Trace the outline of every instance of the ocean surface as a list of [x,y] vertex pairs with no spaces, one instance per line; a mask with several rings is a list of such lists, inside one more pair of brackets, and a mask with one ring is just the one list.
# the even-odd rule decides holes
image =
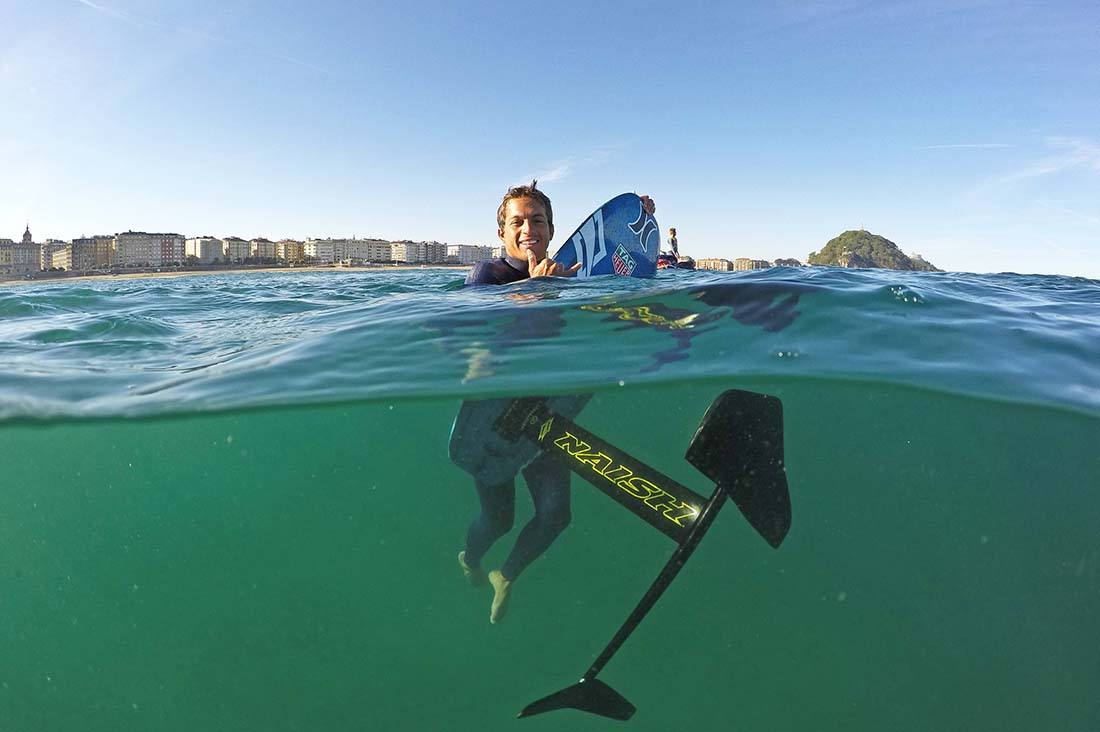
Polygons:
[[[1100,282],[1065,277],[778,268],[748,273],[661,272],[656,279],[600,278],[463,289],[457,270],[223,274],[0,287],[0,731],[9,732],[456,730],[605,730],[623,724],[569,710],[516,721],[523,706],[580,678],[672,554],[674,544],[574,477],[572,525],[516,583],[508,616],[497,626],[487,622],[491,591],[467,585],[455,560],[477,505],[471,479],[447,457],[450,427],[462,400],[533,395],[594,394],[576,421],[703,495],[714,489],[683,457],[709,404],[726,389],[756,390],[782,399],[793,526],[780,548],[771,548],[733,508],[724,511],[672,587],[600,675],[639,708],[626,729],[807,731],[1050,730],[1092,732],[1100,721]],[[530,497],[518,488],[517,527],[531,514]],[[516,532],[491,551],[486,566],[502,561]]]

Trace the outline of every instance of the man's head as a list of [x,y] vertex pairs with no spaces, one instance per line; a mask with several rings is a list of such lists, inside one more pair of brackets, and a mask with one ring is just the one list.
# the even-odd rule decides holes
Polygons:
[[676,235],[676,229],[674,228],[670,228],[669,231],[670,236],[675,237]]
[[543,192],[537,189],[537,181],[532,181],[530,185],[519,186],[510,188],[504,197],[497,212],[498,236],[504,245],[506,252],[509,256],[523,260],[527,260],[527,251],[531,251],[535,256],[536,261],[542,261],[546,256],[548,247],[554,233],[552,208],[550,200]]

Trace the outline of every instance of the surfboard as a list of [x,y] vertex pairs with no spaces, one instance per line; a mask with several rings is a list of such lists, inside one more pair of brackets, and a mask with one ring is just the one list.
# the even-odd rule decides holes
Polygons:
[[581,224],[552,257],[557,262],[568,268],[580,261],[582,265],[576,276],[618,275],[647,278],[655,275],[660,243],[660,231],[655,218],[644,211],[640,197],[633,193],[625,193],[615,197],[600,207]]

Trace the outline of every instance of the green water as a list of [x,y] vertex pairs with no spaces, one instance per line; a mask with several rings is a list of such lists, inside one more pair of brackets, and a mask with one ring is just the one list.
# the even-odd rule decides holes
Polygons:
[[[589,730],[619,728],[620,723],[569,711],[516,721],[524,705],[577,680],[618,628],[674,546],[575,477],[573,524],[516,584],[509,616],[499,625],[488,624],[490,591],[467,586],[455,560],[477,503],[470,479],[449,461],[445,445],[457,398],[366,401],[146,419],[0,423],[0,730],[116,732],[155,730]],[[682,456],[705,408],[722,389],[738,387],[775,394],[783,400],[794,527],[778,551],[769,547],[731,506],[653,611],[600,676],[639,707],[629,730],[1094,730],[1100,728],[1100,483],[1100,420],[1078,412],[844,381],[705,379],[647,389],[609,388],[599,392],[576,420],[703,494],[711,489]],[[486,563],[500,562],[516,533],[495,546]],[[530,501],[520,488],[517,527],[530,515]]]

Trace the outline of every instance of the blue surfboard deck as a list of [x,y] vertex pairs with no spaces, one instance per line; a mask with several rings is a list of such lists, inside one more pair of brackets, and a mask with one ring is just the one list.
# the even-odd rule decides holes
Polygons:
[[607,202],[586,219],[552,257],[557,262],[568,268],[580,261],[582,265],[576,276],[618,275],[647,278],[655,275],[660,243],[660,231],[655,218],[644,211],[640,197],[633,193],[624,193]]

